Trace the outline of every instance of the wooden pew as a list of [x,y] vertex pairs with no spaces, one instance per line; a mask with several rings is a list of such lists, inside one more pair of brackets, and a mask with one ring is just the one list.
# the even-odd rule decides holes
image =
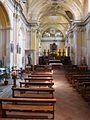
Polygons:
[[77,71],[79,72],[77,72],[73,71],[75,72],[71,72],[67,74],[66,73],[66,77],[71,84],[71,82],[72,78],[74,77],[83,76],[87,76],[85,75],[90,76],[90,71],[86,72]]
[[80,77],[82,78],[77,78],[77,80],[75,84],[76,88],[76,89],[80,94],[83,86],[83,82],[84,83],[90,82],[90,76],[89,78],[83,77],[85,78]]
[[71,75],[68,79],[69,83],[73,83],[72,85],[74,87],[73,85],[74,85],[73,81],[74,82],[75,79],[82,77],[90,77],[90,74],[84,74],[86,73],[80,74],[82,73],[78,74],[80,73],[76,74],[71,74]]
[[35,88],[35,86],[44,87],[42,86],[48,87],[46,86],[51,87],[55,84],[52,82],[22,82],[21,80],[20,84],[20,88],[21,87],[25,86],[24,87],[34,86]]
[[37,71],[30,72],[31,75],[53,75],[53,72],[49,72],[39,71],[41,72]]
[[72,87],[76,87],[75,86],[78,80],[78,84],[79,83],[81,79],[81,83],[82,82],[85,80],[89,81],[90,80],[90,76],[84,76],[86,75],[83,76],[79,75],[81,76],[78,75],[77,77],[73,77],[72,80]]
[[49,74],[50,75],[44,74],[29,74],[28,77],[53,77],[53,76]]
[[53,80],[53,78],[49,77],[42,77],[44,78],[39,77],[35,78],[37,77],[31,77],[27,78],[24,78],[25,82],[30,81],[28,82],[33,81],[48,81],[52,82]]
[[12,88],[12,97],[19,97],[24,98],[22,97],[31,98],[54,98],[54,94],[52,94],[56,91],[55,90],[54,88],[26,88],[23,87],[19,88]]
[[[0,118],[10,117],[10,114],[13,118],[16,117],[18,118],[19,117],[21,118],[24,114],[25,117],[25,114],[24,113],[28,113],[30,115],[30,113],[35,113],[33,117],[38,116],[42,115],[40,114],[41,112],[42,114],[43,112],[42,117],[45,112],[45,116],[51,117],[47,114],[52,114],[52,118],[50,118],[54,120],[54,112],[56,109],[55,107],[56,99],[32,99],[28,98],[30,99],[22,98],[0,98]],[[13,116],[12,114],[13,111]],[[7,112],[8,110],[8,114]],[[28,117],[30,118],[30,116]],[[23,115],[22,113],[23,112]],[[20,116],[21,114],[21,117]]]
[[[4,118],[0,119],[1,120],[33,120],[33,118],[31,119],[27,119],[21,118],[23,119],[19,118],[21,119],[13,118],[14,119],[10,118]],[[40,118],[39,120],[42,120],[44,118]],[[46,116],[46,119],[45,120],[48,118]],[[35,118],[34,120],[36,120]],[[38,119],[37,119],[37,120],[38,120]]]
[[86,100],[90,102],[90,82],[83,82],[82,95]]
[[71,84],[72,82],[72,86],[75,87],[78,92],[82,94],[82,96],[90,102],[90,70],[83,70],[85,71],[81,70],[76,70],[78,71],[71,71],[66,73],[66,77]]

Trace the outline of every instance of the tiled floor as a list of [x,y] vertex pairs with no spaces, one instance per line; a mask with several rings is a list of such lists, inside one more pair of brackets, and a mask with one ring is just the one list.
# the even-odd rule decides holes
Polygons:
[[63,70],[57,71],[59,70],[55,70],[54,73],[54,78],[55,86],[54,86],[56,91],[55,93],[56,101],[57,99],[56,105],[55,120],[90,120],[90,105],[88,105],[88,103],[84,101],[84,100],[81,96],[81,95],[77,93],[75,89],[71,87],[71,86],[68,82],[65,77],[64,71]]
[[[56,105],[55,120],[90,120],[90,105],[88,105],[88,103],[84,101],[84,100],[81,96],[81,95],[77,93],[75,89],[71,87],[71,86],[68,82],[65,77],[64,71],[62,70],[58,71],[60,70],[54,70],[54,81],[55,85],[54,86],[55,90],[55,94],[56,100],[56,102],[57,100]],[[8,86],[3,86],[1,87],[0,85],[0,97],[4,97],[7,96],[7,97],[11,95],[11,90],[12,82],[10,79],[9,84]],[[19,81],[21,80],[17,80],[17,84],[19,84]],[[4,92],[5,91],[7,92]]]
[[4,85],[4,80],[1,80],[0,83],[0,97],[10,97],[11,95],[11,88],[13,84],[13,80],[12,79],[8,79],[8,85]]

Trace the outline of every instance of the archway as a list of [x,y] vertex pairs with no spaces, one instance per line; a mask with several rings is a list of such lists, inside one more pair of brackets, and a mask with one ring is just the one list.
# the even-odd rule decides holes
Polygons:
[[1,14],[0,19],[0,60],[4,66],[9,66],[10,62],[10,58],[8,59],[9,58],[7,57],[11,57],[7,55],[10,54],[10,49],[9,51],[10,47],[9,44],[10,46],[9,42],[10,44],[10,22],[9,17],[7,11],[2,2],[0,2],[0,16]]

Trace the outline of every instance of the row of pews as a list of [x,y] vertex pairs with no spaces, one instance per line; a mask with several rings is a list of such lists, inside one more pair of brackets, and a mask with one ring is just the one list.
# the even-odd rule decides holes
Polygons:
[[55,118],[54,113],[56,109],[55,105],[56,101],[55,97],[54,99],[54,95],[55,89],[53,87],[54,83],[53,79],[53,75],[52,71],[40,71],[36,70],[38,71],[34,71],[27,74],[27,77],[23,78],[25,79],[20,81],[20,85],[17,87],[12,87],[12,97],[10,98],[0,98],[0,118],[2,118],[2,120],[6,120],[4,119],[8,118],[8,120],[13,118],[13,120],[17,118],[20,119],[39,119],[46,119],[50,120],[50,119],[54,120]]
[[84,99],[88,102],[90,102],[90,70],[89,70],[85,67],[79,67],[79,70],[78,67],[69,67],[67,68],[66,69],[66,75],[65,73],[67,80],[68,80],[71,85],[72,83],[72,87],[74,87],[77,91],[80,95],[81,94]]

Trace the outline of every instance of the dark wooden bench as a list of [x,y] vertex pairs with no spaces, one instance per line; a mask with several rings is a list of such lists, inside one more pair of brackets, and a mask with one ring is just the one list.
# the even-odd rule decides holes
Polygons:
[[30,81],[28,82],[33,81],[48,81],[52,82],[53,80],[53,78],[49,77],[42,77],[44,78],[39,77],[35,78],[37,77],[31,77],[27,78],[24,78],[25,82]]
[[76,90],[80,93],[82,89],[83,85],[83,83],[85,83],[90,82],[90,76],[89,78],[83,77],[79,78],[77,78],[77,80],[75,84],[76,88]]
[[[12,118],[3,118],[0,120],[12,120]],[[13,118],[13,120],[17,120],[17,118]],[[19,119],[22,120],[24,119]],[[27,120],[29,120],[28,118]]]
[[36,74],[38,75],[34,74],[32,74],[30,75],[29,73],[28,77],[53,77],[53,76],[49,74],[50,75],[44,74]]
[[54,94],[53,94],[55,90],[54,88],[26,88],[22,87],[20,88],[12,88],[12,97],[22,97],[31,98],[29,97],[33,98],[31,97],[36,98],[54,98]]
[[45,86],[51,87],[55,84],[52,82],[22,82],[21,80],[20,84],[20,88],[21,87],[25,86],[23,87],[36,86],[43,87],[43,86],[47,87]]
[[90,82],[83,82],[82,95],[86,100],[90,102]]
[[34,72],[30,72],[30,74],[35,75],[53,75],[53,72],[49,72],[39,71],[32,71]]
[[39,93],[24,93],[18,94],[19,93],[16,94],[12,97],[17,98],[33,98],[38,99],[36,98],[41,99],[42,98],[43,99],[54,98],[53,94],[44,93],[46,94],[42,93],[43,94]]
[[74,78],[84,76],[82,77],[86,76],[90,76],[90,72],[73,72],[69,74],[66,76],[66,77],[70,84],[71,82],[72,84],[72,79]]
[[[52,119],[54,120],[54,112],[56,109],[55,107],[56,99],[32,99],[28,98],[30,99],[22,98],[0,98],[0,118],[8,117],[7,118],[11,115],[14,119],[15,115],[18,119],[19,116],[21,118],[24,114],[25,117],[25,113],[29,113],[28,114],[31,115],[30,113],[35,113],[33,117],[38,116],[42,115],[41,114],[41,112],[42,114],[43,112],[42,117],[44,113],[47,117],[50,117],[48,114],[53,114],[52,115]],[[13,111],[13,116],[12,114]],[[8,110],[8,114],[7,112]],[[47,114],[45,113],[49,113]],[[20,116],[21,114],[21,117]]]
[[[76,76],[72,78],[72,87],[75,87],[76,83],[78,84],[80,81],[81,80],[81,82],[85,81],[86,79],[88,81],[90,80],[90,76],[87,76],[87,75],[82,75],[82,76],[80,75],[80,76],[79,75],[77,77]],[[78,83],[77,82],[78,82]]]

